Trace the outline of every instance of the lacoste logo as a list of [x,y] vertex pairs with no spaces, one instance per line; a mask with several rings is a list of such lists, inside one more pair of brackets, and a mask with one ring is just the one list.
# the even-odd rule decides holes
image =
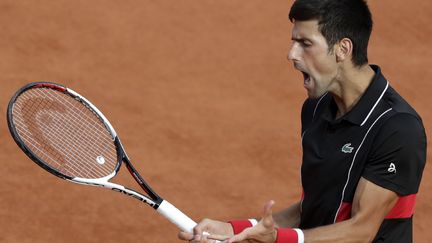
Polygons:
[[342,152],[345,153],[352,153],[352,152],[354,149],[354,147],[351,147],[351,143],[348,143],[344,145],[343,146],[341,149]]
[[388,172],[396,174],[396,167],[394,163],[390,163],[388,170]]

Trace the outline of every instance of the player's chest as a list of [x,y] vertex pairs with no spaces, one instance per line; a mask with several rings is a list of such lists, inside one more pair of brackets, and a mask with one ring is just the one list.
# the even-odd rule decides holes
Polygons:
[[304,134],[302,139],[303,153],[303,159],[302,172],[307,174],[309,176],[319,176],[323,174],[330,175],[334,175],[338,172],[345,172],[350,169],[354,160],[359,161],[364,160],[366,157],[363,150],[358,150],[368,142],[365,140],[366,128],[349,124],[342,124],[332,125],[325,121],[312,125]]

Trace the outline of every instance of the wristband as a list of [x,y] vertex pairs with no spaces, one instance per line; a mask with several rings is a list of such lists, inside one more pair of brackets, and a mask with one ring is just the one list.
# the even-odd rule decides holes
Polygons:
[[276,243],[304,243],[304,235],[302,231],[302,230],[295,228],[297,229],[289,228],[278,228],[277,231]]
[[255,219],[249,219],[247,220],[251,223],[252,227],[256,226],[258,223],[259,222]]
[[247,228],[255,226],[258,222],[256,219],[249,219],[247,220],[235,220],[229,221],[233,229],[234,234],[238,234],[240,233]]

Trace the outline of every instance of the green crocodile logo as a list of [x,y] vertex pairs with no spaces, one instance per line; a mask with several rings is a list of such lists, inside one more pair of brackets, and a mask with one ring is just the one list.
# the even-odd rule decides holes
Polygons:
[[352,152],[354,149],[354,147],[351,147],[351,143],[348,143],[344,145],[341,150],[343,153],[352,153]]

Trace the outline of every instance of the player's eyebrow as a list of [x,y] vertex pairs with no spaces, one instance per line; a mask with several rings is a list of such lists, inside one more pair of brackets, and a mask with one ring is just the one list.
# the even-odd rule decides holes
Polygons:
[[306,41],[311,42],[313,41],[307,38],[306,38],[302,37],[304,38],[300,37],[292,37],[291,40],[299,42],[305,42]]

